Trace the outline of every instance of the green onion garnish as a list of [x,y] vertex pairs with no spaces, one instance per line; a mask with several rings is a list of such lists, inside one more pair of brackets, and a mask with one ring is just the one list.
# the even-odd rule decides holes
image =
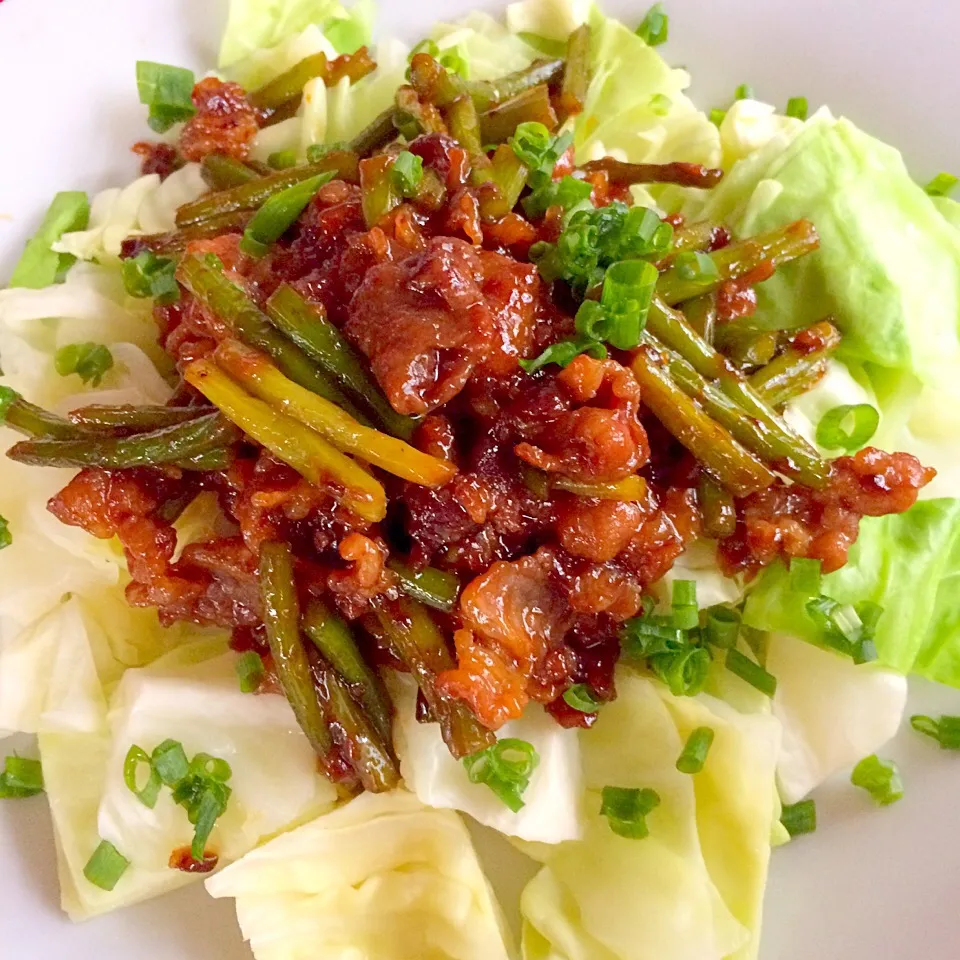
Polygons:
[[650,789],[628,788],[605,786],[602,791],[601,815],[607,818],[610,829],[619,836],[630,839],[641,839],[649,836],[649,829],[645,817],[660,805],[660,798],[656,791]]
[[960,180],[957,176],[945,172],[941,172],[934,177],[924,188],[926,193],[930,196],[935,197],[943,197],[949,195]]
[[252,256],[257,257],[263,256],[271,246],[293,225],[321,187],[330,181],[334,176],[333,172],[327,172],[300,182],[270,197],[256,213],[245,229],[240,245],[242,250]]
[[415,196],[423,177],[423,162],[421,157],[408,151],[402,151],[395,159],[390,171],[390,179],[393,186],[401,196],[408,197]]
[[518,125],[513,136],[507,141],[519,160],[530,169],[536,169],[543,163],[546,158],[553,139],[548,129],[544,124],[537,122],[523,122]]
[[[826,646],[852,658],[857,663],[869,662],[876,659],[876,651],[873,642],[876,625],[883,610],[880,606],[869,602],[856,607],[849,604],[842,604],[832,598],[822,595],[809,599],[804,608],[820,632],[820,640]],[[869,622],[865,624],[860,614],[861,608],[867,614]]]
[[703,690],[707,679],[711,658],[709,652],[703,647],[688,646],[677,652],[657,654],[650,658],[650,664],[657,676],[667,685],[674,696],[695,696]]
[[643,616],[630,619],[623,625],[620,636],[624,652],[628,656],[635,659],[648,658],[659,654],[679,652],[688,646],[689,640],[686,632],[676,627],[673,623],[672,617]]
[[428,38],[421,41],[413,47],[409,55],[409,60],[418,54],[423,53],[435,58],[439,58],[440,50],[437,44],[434,40]]
[[264,677],[264,665],[261,656],[255,651],[247,651],[240,655],[235,664],[241,691],[245,693],[252,693],[257,691]]
[[663,117],[667,116],[672,106],[672,101],[666,95],[657,93],[652,96],[649,105],[651,110],[655,115]]
[[297,165],[297,156],[296,151],[289,149],[273,152],[268,157],[267,162],[268,166],[275,170],[280,170],[289,169]]
[[790,559],[789,570],[789,584],[792,592],[809,597],[819,596],[821,589],[821,561],[817,559],[811,559],[799,557],[794,557]]
[[735,648],[730,648],[727,653],[725,665],[728,670],[765,695],[772,698],[776,694],[777,682],[776,678],[758,664],[750,659]]
[[863,403],[854,405],[842,405],[832,408],[821,418],[816,431],[816,442],[822,447],[829,449],[843,449],[849,453],[857,452],[873,437],[879,425],[881,415],[871,404]]
[[189,768],[189,764],[182,743],[168,738],[155,748],[151,757],[153,767],[163,783],[169,787],[173,787],[187,775]]
[[709,113],[709,118],[710,122],[719,128],[722,124],[727,114],[726,110],[719,108],[712,108]]
[[689,736],[682,752],[676,763],[676,769],[682,773],[693,775],[700,773],[703,768],[715,736],[714,729],[707,727],[698,727]]
[[785,115],[805,122],[808,118],[809,108],[807,97],[791,97],[788,101],[785,112]]
[[539,762],[539,756],[531,743],[515,738],[505,738],[487,748],[462,759],[471,783],[485,783],[508,808],[516,813],[525,805],[522,797]]
[[688,251],[680,252],[675,259],[675,267],[678,275],[681,279],[689,281],[707,281],[719,278],[719,270],[714,260],[709,254],[699,251]]
[[198,753],[191,761],[189,767],[189,774],[199,777],[225,782],[231,778],[232,770],[228,762],[206,753]]
[[716,605],[707,609],[705,618],[704,631],[706,642],[720,649],[730,649],[735,646],[740,633],[741,619],[739,612],[734,608],[723,605]]
[[855,767],[851,776],[851,784],[867,790],[878,805],[889,805],[901,799],[904,794],[903,784],[897,766],[893,761],[881,759],[874,754],[860,761]]
[[815,802],[812,798],[790,805],[783,805],[780,821],[791,837],[815,832],[817,825],[817,818]]
[[[208,760],[217,760],[204,754],[198,754],[191,764],[191,772],[173,787],[173,800],[186,809],[189,821],[196,828],[191,846],[191,854],[194,860],[202,861],[205,857],[207,841],[217,820],[226,810],[232,791],[221,778],[194,771],[197,761],[201,760],[198,769],[206,769]],[[229,770],[229,766],[223,761],[216,762],[223,765]]]
[[755,92],[753,87],[747,83],[743,83],[736,88],[735,95],[735,100],[739,101],[749,99],[755,99]]
[[180,288],[176,278],[176,263],[173,259],[159,257],[150,250],[143,250],[135,257],[123,261],[122,275],[125,288],[128,294],[136,298],[152,298],[160,305],[168,305],[180,300]]
[[550,207],[557,206],[568,212],[577,206],[589,202],[594,187],[587,181],[568,175],[557,181],[547,178],[522,201],[523,208],[528,217],[533,218],[543,216]]
[[104,376],[113,366],[114,362],[111,352],[106,346],[89,342],[64,346],[57,351],[54,358],[55,369],[60,376],[68,376],[76,373],[85,384],[91,384],[95,387],[100,384]]
[[76,258],[55,252],[51,248],[65,233],[87,229],[90,207],[87,196],[84,192],[69,191],[57,193],[46,212],[40,227],[27,243],[9,281],[9,287],[40,289],[53,285]]
[[921,715],[913,715],[910,720],[913,729],[937,741],[942,749],[955,750],[960,750],[960,717],[944,715],[937,719]]
[[699,627],[699,608],[697,602],[697,586],[695,580],[674,580],[672,587],[672,615],[674,624],[678,629],[689,630]]
[[600,304],[610,321],[605,338],[614,347],[625,350],[637,348],[641,334],[644,329],[659,274],[655,266],[647,260],[631,259],[613,263],[606,270]]
[[150,107],[148,121],[151,129],[159,133],[164,132],[177,123],[188,120],[197,112],[191,98],[195,81],[194,74],[188,69],[146,61],[138,61],[136,66],[137,86],[141,103]]
[[112,891],[130,863],[109,841],[102,840],[83,870],[84,875],[90,883],[106,891]]
[[27,798],[43,792],[44,783],[40,761],[14,755],[6,757],[3,771],[0,775],[0,798]]
[[607,351],[603,344],[594,341],[581,338],[582,339],[560,341],[548,347],[538,356],[531,360],[520,359],[519,363],[526,373],[533,374],[549,364],[555,364],[561,367],[565,367],[583,352],[596,359],[606,359]]
[[453,47],[441,52],[438,59],[441,65],[451,72],[459,75],[464,79],[469,79],[469,66],[468,62],[462,54],[459,47]]
[[[129,750],[124,762],[123,773],[124,782],[129,790],[147,807],[151,809],[155,807],[162,785],[162,780],[154,767],[150,756],[140,746],[134,745]],[[145,763],[147,767],[147,778],[143,786],[139,786],[139,778],[140,768]]]
[[603,701],[598,700],[589,684],[579,683],[572,686],[564,692],[563,699],[570,707],[580,712],[587,714],[595,713],[603,705]]
[[650,46],[653,47],[661,45],[668,40],[669,30],[669,17],[665,12],[662,3],[657,2],[647,12],[643,20],[637,29],[635,33]]
[[12,534],[10,530],[8,521],[0,514],[0,550],[1,550],[12,545],[13,541]]

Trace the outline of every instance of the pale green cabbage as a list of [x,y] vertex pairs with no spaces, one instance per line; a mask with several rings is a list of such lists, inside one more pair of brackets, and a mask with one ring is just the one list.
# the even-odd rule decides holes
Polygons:
[[498,906],[483,875],[465,828],[456,813],[425,808],[414,795],[400,789],[389,794],[364,794],[339,809],[268,842],[206,882],[208,891],[215,897],[235,897],[239,924],[257,960],[390,960],[508,960],[512,953],[506,944]]

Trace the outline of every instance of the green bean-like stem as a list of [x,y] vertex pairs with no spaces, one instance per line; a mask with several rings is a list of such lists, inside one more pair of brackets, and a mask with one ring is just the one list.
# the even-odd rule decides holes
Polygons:
[[684,304],[683,311],[687,321],[694,331],[708,344],[713,344],[717,323],[717,298],[715,293],[708,293],[689,301]]
[[321,51],[300,61],[285,72],[249,94],[248,99],[252,106],[262,114],[269,114],[291,101],[299,102],[306,84],[317,78],[325,78],[328,72],[328,57]]
[[459,759],[486,748],[496,741],[493,733],[481,725],[463,700],[442,697],[436,687],[436,677],[440,672],[455,668],[455,663],[440,631],[424,607],[409,598],[402,598],[398,604],[398,617],[385,604],[379,603],[376,608],[377,621],[392,651],[412,672],[432,714],[439,723],[444,741],[453,756]]
[[400,132],[410,140],[420,134],[447,133],[446,125],[440,112],[434,104],[421,99],[416,90],[412,86],[404,85],[399,88],[395,97],[395,107],[394,122]]
[[209,407],[185,407],[121,405],[117,406],[91,405],[70,412],[69,419],[72,424],[90,429],[150,431],[172,426],[193,420],[216,411]]
[[369,409],[377,423],[394,436],[408,440],[416,428],[417,421],[396,412],[385,398],[379,386],[368,370],[364,360],[338,328],[327,319],[322,305],[309,303],[291,286],[283,283],[266,303],[266,314],[269,321],[357,400]]
[[410,482],[432,487],[441,486],[457,473],[456,467],[447,461],[422,452],[401,440],[360,424],[334,404],[301,387],[284,376],[265,355],[238,342],[228,340],[221,343],[215,354],[216,362],[250,393],[316,432],[337,448]]
[[373,793],[382,793],[393,789],[399,784],[400,776],[398,766],[388,746],[389,741],[383,740],[364,710],[352,697],[346,685],[333,669],[321,667],[316,670],[318,695],[324,706],[335,738],[357,774],[364,789]]
[[258,571],[263,611],[263,620],[278,679],[291,706],[298,723],[316,752],[323,759],[327,758],[333,746],[333,740],[312,677],[308,657],[300,636],[300,615],[291,548],[287,543],[267,542],[261,548]]
[[385,154],[380,154],[360,161],[359,170],[363,212],[367,227],[371,228],[378,224],[382,218],[401,203],[402,199],[394,188],[391,173],[395,158]]
[[479,209],[484,221],[497,220],[509,214],[515,207],[522,191],[526,185],[528,170],[509,146],[502,144],[497,148],[487,172],[489,183],[496,187],[496,191],[487,189],[478,191]]
[[92,466],[115,469],[172,464],[188,469],[208,469],[209,459],[201,458],[198,467],[194,458],[229,445],[239,439],[237,432],[216,413],[190,422],[125,438],[109,437],[87,437],[67,440],[37,439],[19,442],[8,451],[8,456],[17,462],[37,466],[80,468]]
[[750,377],[750,385],[770,406],[779,406],[800,395],[815,386],[826,372],[828,359],[838,346],[841,338],[838,330],[828,321],[821,321],[808,329],[815,338],[813,342],[819,342],[819,349],[801,351],[791,344],[777,357]]
[[391,558],[386,565],[398,575],[403,591],[409,596],[427,606],[445,613],[451,613],[455,609],[460,589],[460,583],[455,574],[430,567],[417,571],[396,558]]
[[182,228],[201,223],[209,219],[239,212],[256,210],[269,198],[303,181],[331,171],[340,179],[354,183],[358,182],[358,157],[350,151],[332,151],[314,163],[300,166],[257,178],[246,183],[208,195],[180,207],[176,216],[177,226]]
[[766,465],[743,447],[722,427],[709,417],[700,406],[675,384],[669,375],[669,361],[663,350],[657,347],[648,338],[635,353],[630,367],[641,386],[644,403],[672,435],[692,453],[715,478],[737,496],[744,496],[765,488],[774,482],[775,476]]
[[714,382],[721,392],[739,407],[745,421],[752,424],[751,431],[758,443],[766,444],[773,453],[771,462],[775,469],[809,486],[821,488],[830,476],[830,467],[808,443],[765,403],[728,361],[696,333],[681,314],[666,305],[659,297],[655,297],[647,317],[647,331],[671,351],[685,361],[704,379]]
[[715,329],[714,345],[739,368],[762,366],[770,362],[776,354],[778,345],[778,338],[775,331],[761,330],[748,330],[732,324],[720,324]]
[[395,107],[392,105],[380,114],[351,141],[350,146],[351,151],[360,157],[364,157],[385,146],[397,137],[397,132],[394,122]]
[[392,715],[389,697],[376,671],[365,661],[349,625],[337,615],[321,600],[313,598],[308,605],[303,620],[302,627],[307,636],[348,685],[358,690],[361,703],[372,721],[376,730],[385,743],[391,743]]
[[710,188],[716,185],[723,176],[722,170],[707,168],[699,164],[680,162],[660,164],[635,164],[617,160],[610,156],[584,164],[582,168],[586,173],[605,172],[611,184],[628,185],[646,183],[668,183],[688,187]]
[[448,104],[443,110],[444,117],[451,134],[469,154],[471,162],[471,182],[476,186],[491,180],[491,162],[483,148],[479,117],[474,102],[468,94],[463,94]]
[[468,92],[466,85],[459,75],[446,70],[435,58],[425,53],[417,53],[411,59],[408,74],[412,86],[416,91],[421,101],[443,108]]
[[166,233],[139,236],[124,242],[131,244],[135,253],[145,248],[159,255],[179,256],[191,242],[213,238],[232,233],[243,233],[254,211],[244,210],[212,218],[185,228]]
[[591,31],[589,24],[583,24],[571,33],[568,42],[566,62],[559,99],[561,111],[564,119],[583,112],[590,79]]
[[210,154],[201,160],[201,174],[204,180],[211,189],[216,191],[228,189],[248,183],[258,178],[260,174],[254,169],[241,161],[229,156],[218,154]]
[[11,388],[0,385],[0,423],[28,436],[60,440],[74,440],[85,434],[89,435],[91,431],[85,430],[65,419],[25,400],[22,396]]
[[246,433],[315,485],[331,488],[342,495],[344,503],[360,517],[375,522],[382,520],[386,512],[386,497],[382,486],[361,466],[346,456],[313,431],[248,394],[210,360],[202,359],[191,362],[184,372],[185,378]]
[[799,220],[781,229],[733,243],[709,254],[717,267],[716,275],[690,279],[683,277],[675,267],[663,273],[658,282],[657,293],[664,302],[673,305],[717,288],[724,282],[738,279],[766,264],[775,268],[813,252],[819,247],[819,237],[812,223],[806,220]]
[[480,115],[480,127],[483,144],[503,143],[513,136],[519,124],[525,122],[540,122],[551,131],[555,130],[558,124],[558,119],[550,98],[549,89],[544,83],[521,93],[509,100],[495,106]]
[[272,326],[269,319],[243,290],[231,281],[220,267],[197,255],[189,255],[182,260],[178,269],[178,278],[198,300],[232,329],[238,339],[269,354],[284,374],[301,386],[334,403],[362,423],[369,424],[367,418],[360,412],[332,378],[328,376],[305,354]]
[[702,518],[703,534],[711,539],[721,539],[732,535],[735,531],[737,518],[735,504],[732,494],[709,474],[703,473],[700,477],[698,487],[698,499]]
[[479,110],[484,112],[496,104],[500,104],[517,96],[526,90],[542,84],[553,85],[560,82],[564,72],[565,62],[561,59],[539,59],[526,68],[494,80],[471,83],[467,87]]
[[630,476],[620,481],[607,483],[586,483],[574,480],[559,474],[549,475],[549,483],[551,487],[575,494],[585,498],[626,501],[643,501],[647,494],[647,485],[645,479],[637,475]]
[[688,250],[699,251],[707,250],[715,241],[718,231],[722,229],[716,223],[709,221],[697,221],[675,229],[671,253],[683,252]]

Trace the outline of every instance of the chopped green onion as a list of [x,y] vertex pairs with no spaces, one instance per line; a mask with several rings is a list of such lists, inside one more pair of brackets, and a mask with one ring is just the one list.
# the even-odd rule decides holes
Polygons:
[[348,151],[351,145],[343,140],[326,144],[313,144],[307,147],[306,156],[309,163],[314,163],[318,162],[332,152],[343,151]]
[[605,339],[616,348],[624,350],[634,349],[639,344],[641,334],[644,329],[659,274],[655,266],[647,260],[631,259],[613,263],[606,270],[600,304],[610,319],[610,326]]
[[850,453],[855,452],[863,447],[874,435],[879,425],[880,415],[877,409],[870,404],[863,403],[854,405],[841,405],[833,408],[823,415],[816,429],[816,442],[822,447],[829,449],[843,449]]
[[470,782],[486,784],[510,810],[517,812],[525,805],[522,797],[539,762],[539,756],[531,743],[515,738],[505,738],[486,748],[462,759]]
[[790,559],[789,570],[789,583],[791,591],[804,596],[815,597],[820,596],[821,586],[821,569],[822,565],[820,559],[811,559],[799,557],[794,557]]
[[268,166],[275,170],[282,170],[291,168],[297,166],[297,156],[296,151],[289,149],[273,152],[268,156],[267,161]]
[[711,108],[709,115],[710,122],[719,128],[722,124],[727,114],[726,110],[719,108]]
[[51,247],[66,233],[86,229],[89,220],[90,206],[86,193],[67,190],[56,194],[46,212],[40,226],[34,235],[29,239],[9,281],[9,287],[40,289],[53,285],[75,260],[72,256],[55,252]]
[[798,119],[802,121],[806,121],[808,117],[809,109],[807,97],[791,97],[788,101],[785,112],[786,116]]
[[252,256],[263,256],[272,245],[293,225],[321,187],[333,178],[333,172],[327,172],[300,182],[270,197],[256,213],[247,226],[240,244],[242,250]]
[[441,52],[438,59],[441,65],[449,71],[457,74],[465,79],[469,79],[469,63],[461,52],[460,48],[457,46],[448,49]]
[[560,341],[548,347],[537,357],[531,360],[520,359],[519,363],[526,373],[533,374],[549,364],[555,364],[561,367],[565,367],[578,355],[585,353],[596,359],[606,359],[607,351],[602,343],[581,339]]
[[942,749],[955,750],[960,750],[960,717],[945,715],[936,720],[930,717],[921,715],[911,716],[910,723],[914,730],[937,741]]
[[54,358],[55,369],[60,376],[68,376],[76,373],[85,384],[91,384],[95,387],[100,384],[104,376],[114,365],[112,354],[106,346],[89,342],[64,346],[57,351]]
[[702,770],[715,737],[715,732],[711,727],[697,727],[689,736],[682,752],[676,763],[677,770],[682,773],[692,775],[699,774]]
[[706,252],[687,250],[678,254],[675,260],[675,266],[678,276],[682,279],[688,281],[707,281],[719,278],[719,270],[713,258]]
[[[123,772],[124,781],[128,789],[147,807],[151,809],[155,807],[162,785],[162,780],[154,767],[150,756],[140,746],[132,745],[129,750],[124,761]],[[142,788],[138,783],[141,764],[146,764],[148,770],[147,779]]]
[[423,177],[423,161],[421,157],[408,151],[403,151],[397,155],[390,171],[390,181],[399,194],[407,198],[415,196]]
[[720,649],[730,649],[735,646],[740,633],[741,619],[739,612],[734,608],[723,605],[717,605],[707,608],[704,629],[706,642]]
[[[232,791],[220,776],[207,773],[212,761],[214,766],[222,764],[229,778],[229,764],[205,754],[198,754],[190,764],[191,772],[173,787],[173,800],[186,809],[189,821],[195,828],[191,849],[193,859],[200,861],[205,859],[207,841],[217,820],[226,810]],[[215,774],[224,773],[223,769],[216,768]]]
[[15,798],[26,798],[37,795],[43,792],[44,786],[41,763],[37,760],[12,755],[6,757],[3,771],[0,775],[0,799]]
[[256,692],[262,682],[264,675],[264,666],[261,656],[255,651],[246,651],[238,658],[235,665],[241,691],[245,693],[251,693]]
[[679,629],[690,630],[699,626],[699,609],[696,595],[697,589],[696,580],[674,580],[672,587],[672,613],[674,625]]
[[743,83],[736,88],[735,95],[735,100],[737,101],[749,99],[755,99],[755,92],[753,87],[747,83]]
[[189,763],[181,743],[168,738],[155,748],[151,758],[154,769],[164,784],[169,787],[173,787],[187,775],[189,768]]
[[435,58],[439,58],[440,50],[437,44],[434,40],[428,38],[421,41],[412,49],[409,55],[409,59],[418,54],[423,53]]
[[596,713],[603,704],[602,700],[597,699],[591,687],[587,684],[579,683],[572,686],[564,692],[563,699],[570,707],[580,712],[587,714]]
[[592,184],[588,181],[568,175],[556,182],[548,178],[521,202],[528,217],[533,218],[543,216],[550,207],[559,206],[565,211],[569,211],[590,200],[593,189]]
[[652,96],[649,105],[651,110],[655,115],[663,117],[667,116],[672,106],[672,101],[666,95],[657,93]]
[[9,529],[9,522],[0,514],[0,550],[1,550],[12,545],[13,541],[12,534]]
[[852,658],[857,663],[867,662],[876,659],[873,637],[877,621],[883,610],[874,603],[864,609],[869,611],[871,622],[866,630],[857,608],[849,604],[842,604],[832,598],[822,595],[809,599],[804,608],[820,632],[820,640],[826,646]]
[[603,786],[600,814],[607,818],[610,829],[619,836],[630,839],[641,839],[649,836],[649,829],[645,817],[660,805],[660,798],[657,792],[651,789],[626,788],[612,786]]
[[703,647],[689,646],[676,652],[657,654],[650,658],[650,663],[657,676],[667,685],[674,696],[695,696],[703,690],[707,679],[711,658],[709,652]]
[[84,875],[90,883],[106,891],[112,891],[123,874],[130,865],[130,861],[117,851],[116,847],[108,841],[102,839],[99,845],[83,869]]
[[957,176],[945,172],[941,172],[934,177],[925,187],[925,191],[929,196],[936,197],[943,197],[949,195],[960,180]]
[[807,799],[791,805],[783,805],[780,821],[791,837],[815,832],[817,825],[816,805],[814,799]]
[[530,169],[536,169],[543,163],[553,139],[547,127],[541,123],[532,121],[520,123],[508,143],[519,160]]
[[137,86],[141,103],[149,107],[148,125],[156,132],[163,133],[176,123],[188,120],[195,115],[196,109],[192,101],[192,93],[195,81],[194,74],[188,69],[146,61],[138,61],[136,65]]
[[893,761],[881,759],[875,755],[871,755],[858,762],[851,775],[851,783],[866,790],[880,806],[889,805],[901,799],[905,793],[897,765]]
[[173,259],[159,257],[150,250],[143,250],[135,257],[124,260],[122,268],[122,275],[126,292],[131,296],[137,298],[152,298],[160,305],[165,306],[180,300],[180,288],[176,278],[176,263]]
[[750,659],[735,648],[730,648],[727,653],[725,665],[729,671],[762,693],[771,698],[775,695],[777,687],[777,679],[761,666]]
[[647,12],[643,20],[637,29],[635,33],[650,46],[653,47],[661,45],[668,40],[669,32],[669,17],[664,10],[662,3],[657,2]]
[[194,776],[226,782],[232,775],[232,770],[228,762],[206,753],[199,753],[190,761],[189,773]]
[[680,652],[688,647],[689,641],[686,631],[679,629],[674,625],[672,617],[663,618],[650,615],[635,617],[625,622],[621,630],[620,637],[625,656],[638,660],[648,658],[659,654]]

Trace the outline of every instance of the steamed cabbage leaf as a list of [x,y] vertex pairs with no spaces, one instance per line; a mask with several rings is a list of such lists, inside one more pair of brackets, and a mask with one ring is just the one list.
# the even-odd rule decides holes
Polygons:
[[[880,663],[903,674],[916,673],[942,683],[960,687],[960,617],[957,613],[956,592],[960,584],[960,499],[939,499],[920,502],[904,514],[862,520],[859,539],[851,550],[847,565],[823,578],[822,592],[843,603],[857,603],[865,600],[877,603],[885,609],[877,625],[875,641]],[[744,621],[758,629],[791,633],[816,644],[818,636],[817,628],[805,611],[806,598],[790,590],[788,571],[778,563],[767,569],[747,597]]]
[[787,804],[799,801],[833,774],[880,750],[897,732],[906,706],[907,682],[903,676],[872,663],[859,664],[831,650],[825,650],[786,634],[770,634],[766,646],[766,667],[779,681],[772,703],[773,713],[783,725],[783,743],[777,766],[777,775],[781,798]]
[[522,718],[506,724],[499,733],[500,738],[515,737],[531,743],[538,753],[539,763],[524,794],[524,806],[514,814],[486,785],[470,783],[462,762],[453,759],[442,739],[438,724],[420,724],[416,718],[417,687],[412,678],[397,674],[391,678],[390,689],[395,706],[395,743],[406,785],[428,806],[465,811],[479,822],[509,836],[546,843],[555,843],[579,837],[581,832],[580,804],[582,792],[579,743],[576,731],[563,729],[538,705],[529,705]]
[[[584,799],[586,823],[584,839],[533,850],[545,866],[523,892],[524,956],[530,960],[714,960],[755,957],[773,821],[777,814],[773,772],[779,745],[779,723],[768,715],[742,715],[713,698],[673,698],[662,684],[621,670],[617,675],[619,698],[602,709],[595,727],[580,734],[586,789]],[[656,789],[662,804],[647,817],[650,835],[642,840],[626,840],[614,834],[599,813],[601,789],[606,785]],[[703,772],[695,778],[679,773],[674,765],[690,732],[703,725],[712,727],[717,735]]]
[[[264,838],[333,806],[336,790],[316,773],[315,755],[297,725],[287,701],[279,696],[242,694],[237,683],[233,653],[226,652],[224,639],[211,639],[182,646],[150,666],[125,672],[109,701],[88,668],[83,671],[83,691],[65,683],[52,692],[40,722],[39,749],[57,840],[63,907],[73,919],[86,918],[163,893],[198,878],[169,867],[170,853],[191,843],[193,831],[184,810],[173,802],[169,790],[163,790],[153,810],[144,806],[123,782],[123,765],[127,752],[134,743],[149,752],[169,737],[181,742],[189,757],[201,751],[226,760],[232,768],[232,794],[226,811],[216,824],[208,846],[226,862],[241,856]],[[103,890],[86,881],[82,870],[101,838],[111,841],[132,863],[112,892]],[[64,650],[83,646],[86,637],[76,631],[59,638]]]
[[257,960],[309,960],[321,956],[335,960],[506,960],[512,954],[506,944],[498,906],[482,872],[465,826],[454,812],[425,808],[413,794],[400,790],[384,794],[364,794],[340,808],[266,843],[207,881],[207,890],[215,897],[235,897],[239,924]]

